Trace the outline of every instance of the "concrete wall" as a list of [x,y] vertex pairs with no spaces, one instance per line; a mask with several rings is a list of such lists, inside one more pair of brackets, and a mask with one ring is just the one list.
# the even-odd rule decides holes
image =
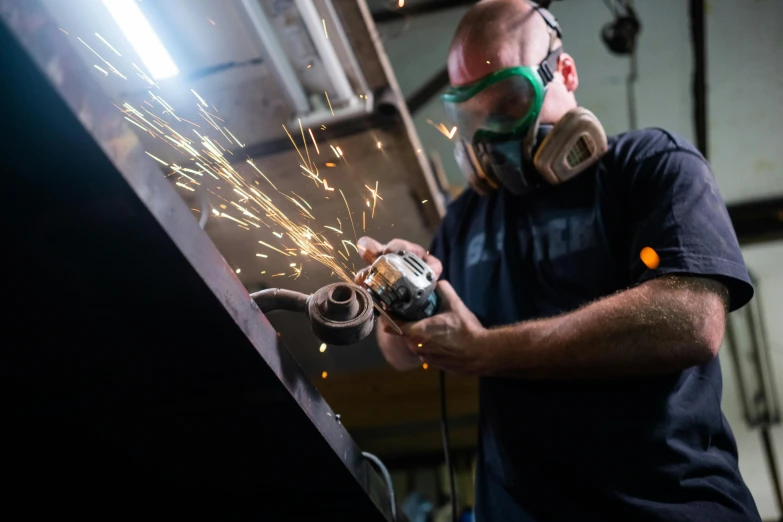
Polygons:
[[[780,142],[783,107],[779,100],[783,79],[778,49],[783,45],[783,32],[778,25],[783,18],[783,0],[712,0],[707,7],[708,101],[709,154],[723,197],[729,202],[783,195],[783,149]],[[692,59],[687,2],[680,0],[638,0],[634,3],[643,26],[638,49],[637,114],[639,127],[659,126],[695,140],[691,91]],[[628,59],[610,55],[599,38],[600,28],[612,18],[602,0],[568,0],[555,3],[552,9],[563,27],[565,48],[577,62],[580,84],[577,94],[579,102],[596,113],[610,135],[629,128],[625,80],[629,69]],[[390,57],[403,90],[408,94],[442,68],[453,30],[466,9],[460,8],[383,25],[381,31]],[[749,430],[743,421],[733,368],[725,361],[724,368],[724,409],[739,444],[741,471],[753,493],[763,518],[781,517],[775,505],[769,472],[763,459],[758,432]],[[779,321],[783,307],[783,279],[779,267],[783,244],[748,247],[744,251],[748,266],[758,278],[776,375],[783,381],[783,322]],[[436,98],[413,117],[426,152],[439,152],[451,183],[463,182],[451,154],[451,142],[425,121],[449,123]],[[777,427],[773,433],[779,459],[783,461],[783,427]]]
[[707,27],[709,86],[709,152],[720,187],[727,201],[747,200],[783,194],[783,148],[781,144],[781,132],[783,128],[783,104],[779,98],[783,89],[783,69],[781,65],[780,50],[783,46],[783,30],[780,23],[783,18],[783,3],[779,0],[719,0],[708,2]]
[[[782,515],[775,504],[770,473],[762,451],[759,430],[749,429],[744,420],[738,386],[733,367],[729,362],[724,348],[722,369],[724,374],[723,411],[734,432],[738,446],[740,458],[739,462],[742,475],[752,492],[760,512],[765,519],[773,519]],[[778,400],[779,405],[783,405],[783,336],[783,323],[780,319],[783,306],[783,274],[780,270],[780,261],[783,256],[783,241],[743,248],[744,258],[749,269],[757,280],[757,299],[761,300],[761,308],[766,328],[773,373],[776,377]],[[773,445],[778,458],[778,474],[783,477],[783,426],[779,425],[772,430]]]

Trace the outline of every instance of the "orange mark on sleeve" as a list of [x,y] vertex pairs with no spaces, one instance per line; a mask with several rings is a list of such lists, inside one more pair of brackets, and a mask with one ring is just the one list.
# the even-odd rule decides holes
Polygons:
[[658,254],[650,247],[644,247],[640,253],[640,258],[647,268],[652,269],[656,269],[660,264],[660,259]]

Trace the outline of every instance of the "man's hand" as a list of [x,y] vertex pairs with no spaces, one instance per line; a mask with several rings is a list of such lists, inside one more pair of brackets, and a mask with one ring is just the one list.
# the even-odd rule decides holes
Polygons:
[[[381,351],[388,363],[397,370],[404,371],[421,366],[421,359],[411,349],[414,344],[404,337],[398,335],[392,326],[382,316],[377,329],[377,337]],[[388,253],[396,253],[402,250],[413,253],[421,258],[433,271],[436,279],[441,275],[442,268],[441,262],[433,256],[427,254],[426,250],[422,246],[400,239],[395,239],[384,245],[369,237],[363,237],[358,240],[358,248],[363,259],[370,265],[381,255]],[[357,273],[355,277],[356,283],[363,286],[363,282],[367,275],[369,266]]]
[[435,316],[412,323],[399,323],[404,335],[410,339],[410,348],[422,361],[449,372],[462,375],[479,375],[487,371],[489,352],[488,347],[484,345],[483,340],[486,330],[475,316],[462,301],[448,281],[438,282],[437,290],[441,298],[441,309]]
[[358,247],[361,257],[369,266],[357,272],[355,278],[356,283],[361,285],[366,277],[371,264],[381,255],[389,253],[397,253],[401,251],[411,252],[423,260],[433,270],[436,280],[442,272],[442,264],[437,258],[429,254],[422,246],[400,239],[394,239],[384,245],[373,239],[365,236],[358,239]]

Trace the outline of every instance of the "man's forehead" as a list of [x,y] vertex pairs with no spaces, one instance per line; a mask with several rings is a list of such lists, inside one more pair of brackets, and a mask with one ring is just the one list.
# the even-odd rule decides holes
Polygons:
[[466,85],[501,69],[523,65],[519,51],[505,46],[493,49],[489,48],[473,50],[465,50],[452,68],[451,58],[449,64],[449,75],[452,85]]
[[533,9],[520,8],[507,13],[507,16],[486,18],[478,17],[471,23],[460,28],[456,35],[449,53],[448,66],[450,81],[456,86],[469,84],[487,75],[502,69],[523,65],[528,66],[537,65],[541,58],[538,54],[545,55],[550,43],[550,32],[545,23]]

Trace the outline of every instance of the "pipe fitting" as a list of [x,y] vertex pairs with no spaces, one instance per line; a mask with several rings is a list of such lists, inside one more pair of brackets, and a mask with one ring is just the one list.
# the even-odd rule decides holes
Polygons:
[[334,283],[321,288],[310,296],[297,292],[281,289],[266,289],[249,295],[264,314],[276,310],[283,310],[308,313],[310,320],[311,328],[316,337],[327,344],[338,345],[347,345],[352,344],[366,337],[372,330],[375,318],[372,299],[366,290],[356,285],[345,283]]
[[344,283],[334,283],[318,290],[309,298],[308,309],[312,330],[317,337],[328,344],[343,345],[352,344],[366,337],[372,330],[374,323],[374,313],[372,301],[367,291],[355,285]]

